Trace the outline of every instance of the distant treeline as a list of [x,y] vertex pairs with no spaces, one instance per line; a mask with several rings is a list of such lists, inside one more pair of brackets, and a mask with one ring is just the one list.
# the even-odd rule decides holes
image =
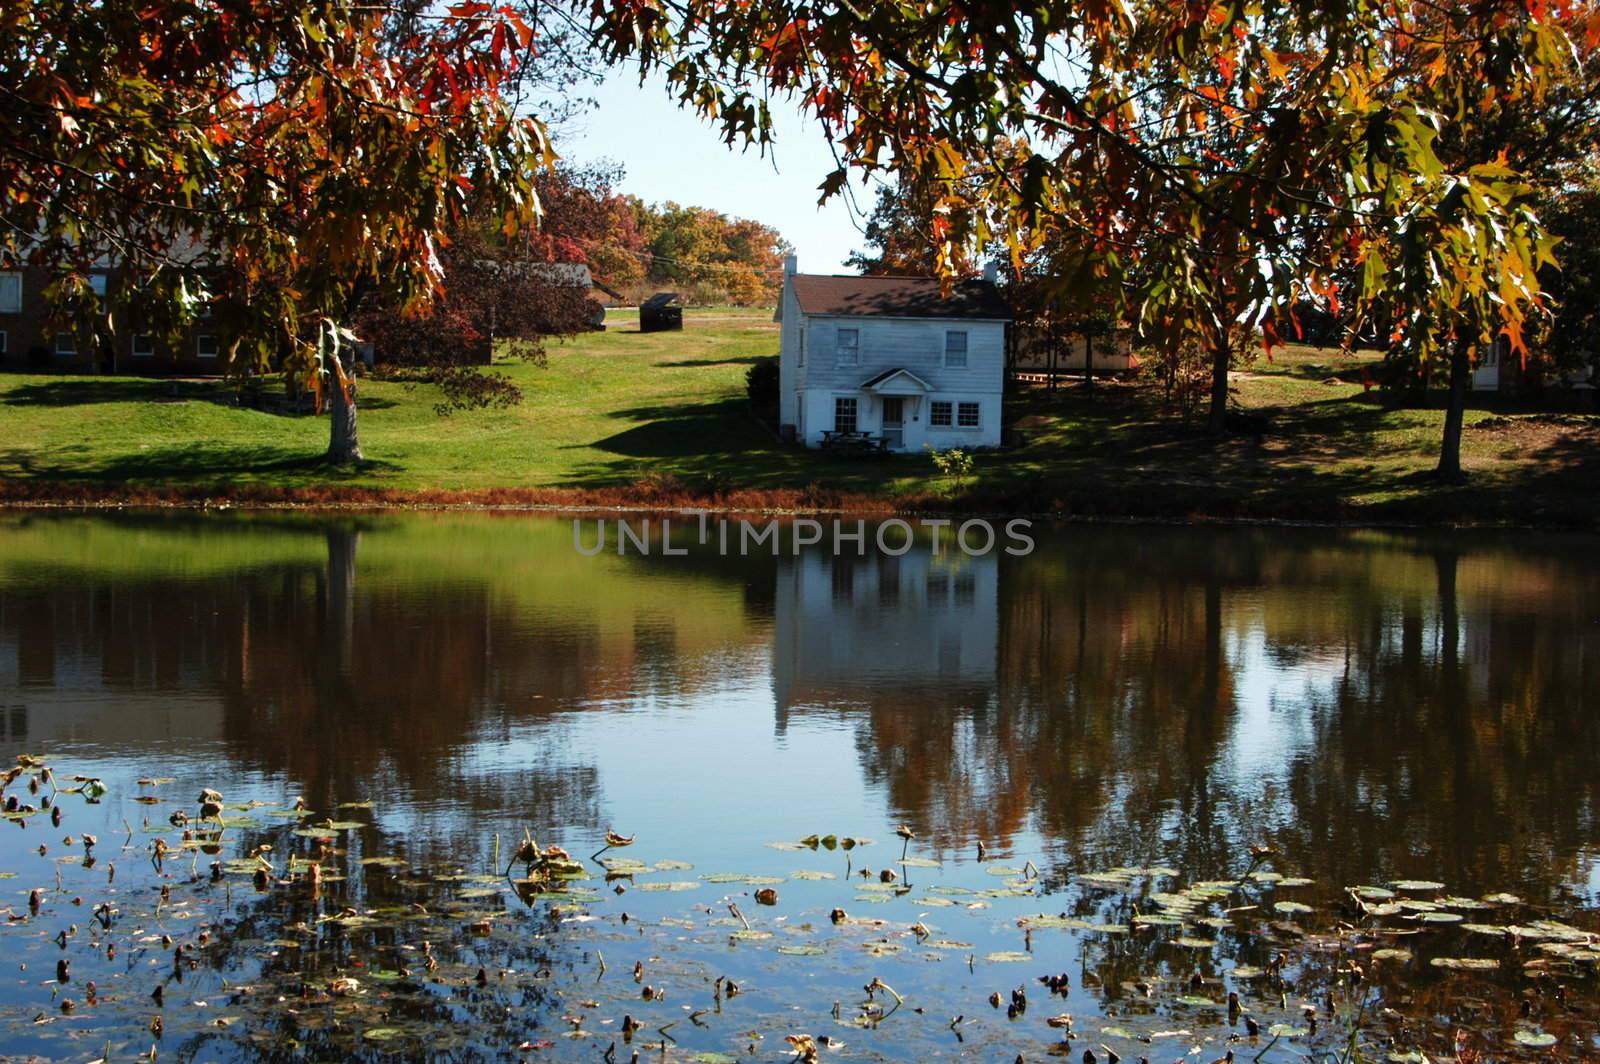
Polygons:
[[622,172],[617,169],[561,167],[540,175],[536,186],[546,212],[541,232],[520,235],[532,258],[554,262],[587,262],[595,278],[632,302],[660,290],[674,290],[691,303],[775,304],[781,287],[783,258],[791,248],[777,231],[759,222],[731,217],[716,210],[668,202],[652,204],[614,190]]

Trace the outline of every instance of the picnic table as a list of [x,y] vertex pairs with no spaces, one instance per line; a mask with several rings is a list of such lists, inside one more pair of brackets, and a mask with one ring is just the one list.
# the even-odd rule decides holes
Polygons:
[[858,455],[882,453],[886,448],[886,442],[883,437],[864,432],[843,432],[825,429],[822,434],[821,446],[822,450],[851,455]]

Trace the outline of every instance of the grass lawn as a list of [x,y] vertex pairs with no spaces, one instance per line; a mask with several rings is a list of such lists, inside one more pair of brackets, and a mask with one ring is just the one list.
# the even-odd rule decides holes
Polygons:
[[1216,443],[1205,438],[1198,423],[1163,411],[1151,387],[1106,381],[1089,393],[1072,383],[1053,393],[1025,386],[1011,399],[1010,420],[1025,436],[1021,448],[979,456],[973,482],[960,486],[938,480],[926,456],[834,459],[779,445],[744,401],[744,374],[754,359],[777,353],[778,333],[769,310],[688,310],[684,333],[639,334],[634,314],[615,315],[611,329],[550,346],[546,367],[510,360],[496,365],[526,393],[521,406],[438,415],[433,386],[367,379],[361,386],[360,437],[368,462],[355,470],[331,471],[320,462],[328,431],[323,418],[283,416],[233,407],[230,383],[0,374],[0,478],[9,497],[109,496],[172,488],[187,496],[335,490],[492,493],[498,489],[574,489],[647,501],[680,481],[690,492],[723,495],[734,489],[779,493],[824,505],[840,496],[891,496],[901,504],[1166,517],[1198,515],[1373,520],[1465,520],[1595,527],[1594,484],[1600,469],[1600,418],[1469,410],[1463,457],[1471,477],[1467,486],[1439,485],[1426,476],[1435,461],[1443,412],[1395,407],[1359,384],[1363,357],[1293,347],[1236,375],[1237,401],[1261,430]]

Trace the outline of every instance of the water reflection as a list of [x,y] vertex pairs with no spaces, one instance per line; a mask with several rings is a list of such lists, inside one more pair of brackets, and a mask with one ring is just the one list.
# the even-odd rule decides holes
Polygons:
[[[427,851],[455,848],[463,817],[499,828],[531,823],[587,832],[656,815],[642,778],[662,769],[629,740],[645,725],[660,749],[713,745],[752,770],[814,743],[816,803],[846,811],[867,803],[877,831],[904,821],[940,852],[965,852],[979,839],[1064,874],[1106,863],[1174,863],[1201,877],[1236,868],[1243,846],[1270,841],[1294,867],[1333,886],[1399,875],[1445,879],[1460,890],[1593,891],[1600,729],[1588,700],[1600,686],[1600,575],[1591,541],[1310,531],[1135,528],[1056,530],[1027,558],[949,554],[769,557],[577,557],[563,521],[437,517],[321,521],[33,517],[0,526],[0,748],[10,753],[67,749],[143,768],[149,757],[218,761],[226,772],[278,780],[321,809],[354,798],[379,798],[392,831]],[[742,843],[766,841],[761,824],[792,815],[793,791],[740,794]],[[705,825],[680,823],[685,848]],[[770,713],[765,733],[737,726]]]

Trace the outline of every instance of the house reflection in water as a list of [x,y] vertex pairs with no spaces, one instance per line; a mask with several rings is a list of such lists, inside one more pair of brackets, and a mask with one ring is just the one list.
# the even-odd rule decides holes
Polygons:
[[923,544],[902,556],[810,553],[782,560],[777,575],[772,667],[777,732],[785,732],[790,712],[915,707],[931,710],[984,709],[996,695],[999,628],[999,563],[994,555],[975,557],[948,550],[936,556]]

